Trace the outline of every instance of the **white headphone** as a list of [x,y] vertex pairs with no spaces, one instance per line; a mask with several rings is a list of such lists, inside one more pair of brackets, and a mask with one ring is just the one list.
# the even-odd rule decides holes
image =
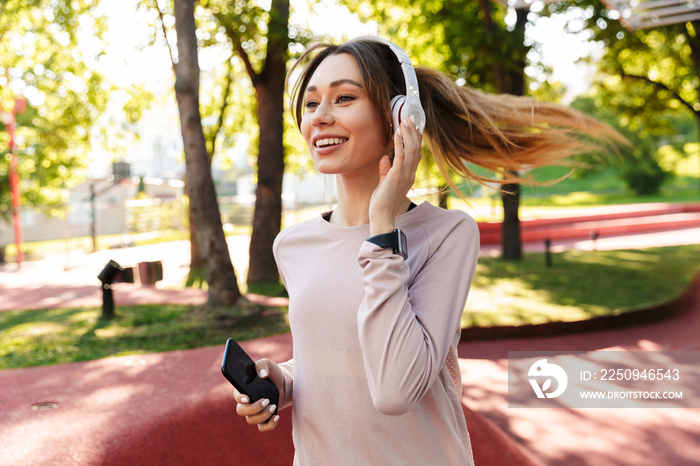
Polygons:
[[383,44],[389,47],[396,56],[401,66],[404,76],[406,87],[406,95],[398,95],[391,99],[391,105],[394,128],[400,132],[400,123],[407,121],[412,116],[414,121],[421,134],[424,130],[426,122],[426,117],[420,101],[418,81],[415,71],[406,52],[395,44],[384,39],[374,36],[362,36],[354,40],[367,40]]

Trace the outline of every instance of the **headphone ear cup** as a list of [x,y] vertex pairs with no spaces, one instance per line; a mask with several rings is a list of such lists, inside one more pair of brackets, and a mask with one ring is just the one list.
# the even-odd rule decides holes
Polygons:
[[414,123],[418,129],[422,134],[424,130],[426,122],[426,118],[425,113],[420,103],[419,99],[411,97],[413,98],[408,98],[402,106],[402,120],[411,118]]
[[401,110],[406,100],[406,96],[398,95],[393,97],[391,101],[391,106],[393,123],[393,127],[394,131],[398,131],[400,135]]

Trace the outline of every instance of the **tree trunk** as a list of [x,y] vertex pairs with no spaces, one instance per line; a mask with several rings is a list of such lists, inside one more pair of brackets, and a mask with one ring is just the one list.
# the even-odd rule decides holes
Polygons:
[[[190,235],[190,262],[188,275],[185,286],[188,287],[201,287],[204,279],[203,274],[203,263],[197,239],[197,235],[192,211],[191,202],[188,201],[188,223]],[[189,183],[187,180],[186,183],[185,190],[188,200],[191,199],[189,188]]]
[[[501,195],[504,212],[504,219],[502,225],[502,260],[522,260],[522,249],[518,211],[519,211],[520,185],[513,183],[507,183],[503,185],[504,191]],[[515,66],[503,68],[500,63],[494,62],[493,67],[495,84],[499,93],[523,96],[524,92],[524,72],[527,49],[524,44],[525,27],[529,8],[516,9],[516,22],[513,33],[521,37],[518,43],[522,45],[522,53]],[[480,0],[480,6],[484,17],[484,21],[487,31],[493,33],[494,27],[489,0]]]
[[191,243],[190,258],[190,267],[192,273],[192,269],[201,269],[203,265],[201,256],[199,248],[197,241],[197,234],[195,226],[194,217],[191,208],[188,208],[189,220],[190,239]]
[[[503,184],[502,200],[504,213],[504,220],[502,226],[502,260],[518,261],[522,259],[522,244],[520,232],[519,212],[520,186],[514,183]],[[522,52],[514,66],[508,69],[503,80],[506,87],[502,92],[523,97],[525,93],[525,70],[527,49],[524,44],[525,36],[525,29],[529,8],[516,9],[516,22],[513,33],[521,37],[518,43],[522,45]]]
[[517,40],[520,45],[520,53],[514,65],[508,69],[506,80],[506,88],[504,92],[514,95],[521,96],[525,95],[525,78],[526,56],[528,52],[528,48],[525,44],[525,30],[527,22],[527,18],[530,10],[527,8],[521,8],[516,10],[516,21],[514,29],[512,33],[517,36]]
[[179,112],[186,163],[187,180],[189,185],[191,212],[204,269],[204,274],[208,284],[208,302],[213,305],[234,305],[241,295],[239,289],[224,234],[203,133],[199,108],[199,69],[194,17],[194,2],[187,0],[175,0],[174,4],[178,54],[179,60],[175,68],[176,76],[175,89]]
[[257,168],[258,180],[252,233],[249,251],[249,267],[247,279],[248,284],[278,282],[279,275],[272,251],[273,242],[281,227],[282,203],[282,183],[285,164],[283,140],[284,85],[289,38],[288,34],[289,0],[276,0],[271,4],[267,54],[263,71],[252,80],[258,100],[259,150]]
[[504,211],[504,218],[502,226],[502,258],[505,260],[512,260],[516,261],[522,259],[522,244],[520,232],[520,225],[518,212],[519,208],[520,189],[520,185],[516,183],[503,184],[503,191],[501,195]]

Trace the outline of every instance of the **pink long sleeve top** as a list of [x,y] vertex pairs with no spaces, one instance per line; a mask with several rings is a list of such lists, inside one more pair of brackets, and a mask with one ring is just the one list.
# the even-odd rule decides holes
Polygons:
[[475,270],[479,245],[478,229],[473,219],[464,212],[440,209],[426,202],[396,218],[396,224],[407,236],[408,260],[366,241],[370,226],[339,227],[320,217],[285,229],[275,240],[274,251],[280,273],[290,297],[289,316],[293,339],[293,359],[281,365],[285,374],[286,406],[292,406],[293,433],[296,465],[473,465],[470,441],[460,401],[462,385],[457,356],[461,317]]

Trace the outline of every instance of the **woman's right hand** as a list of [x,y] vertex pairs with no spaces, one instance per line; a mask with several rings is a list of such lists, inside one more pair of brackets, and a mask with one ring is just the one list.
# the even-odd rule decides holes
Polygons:
[[[270,405],[270,400],[266,399],[261,399],[251,403],[246,395],[243,395],[234,388],[234,397],[237,403],[236,411],[239,416],[245,417],[248,424],[258,426],[259,431],[264,432],[271,431],[275,429],[279,420],[279,415],[274,414],[278,407],[275,405]],[[279,392],[279,405],[284,406],[284,376],[282,371],[279,366],[269,359],[262,359],[256,362],[256,370],[260,378],[269,378],[277,388]]]

